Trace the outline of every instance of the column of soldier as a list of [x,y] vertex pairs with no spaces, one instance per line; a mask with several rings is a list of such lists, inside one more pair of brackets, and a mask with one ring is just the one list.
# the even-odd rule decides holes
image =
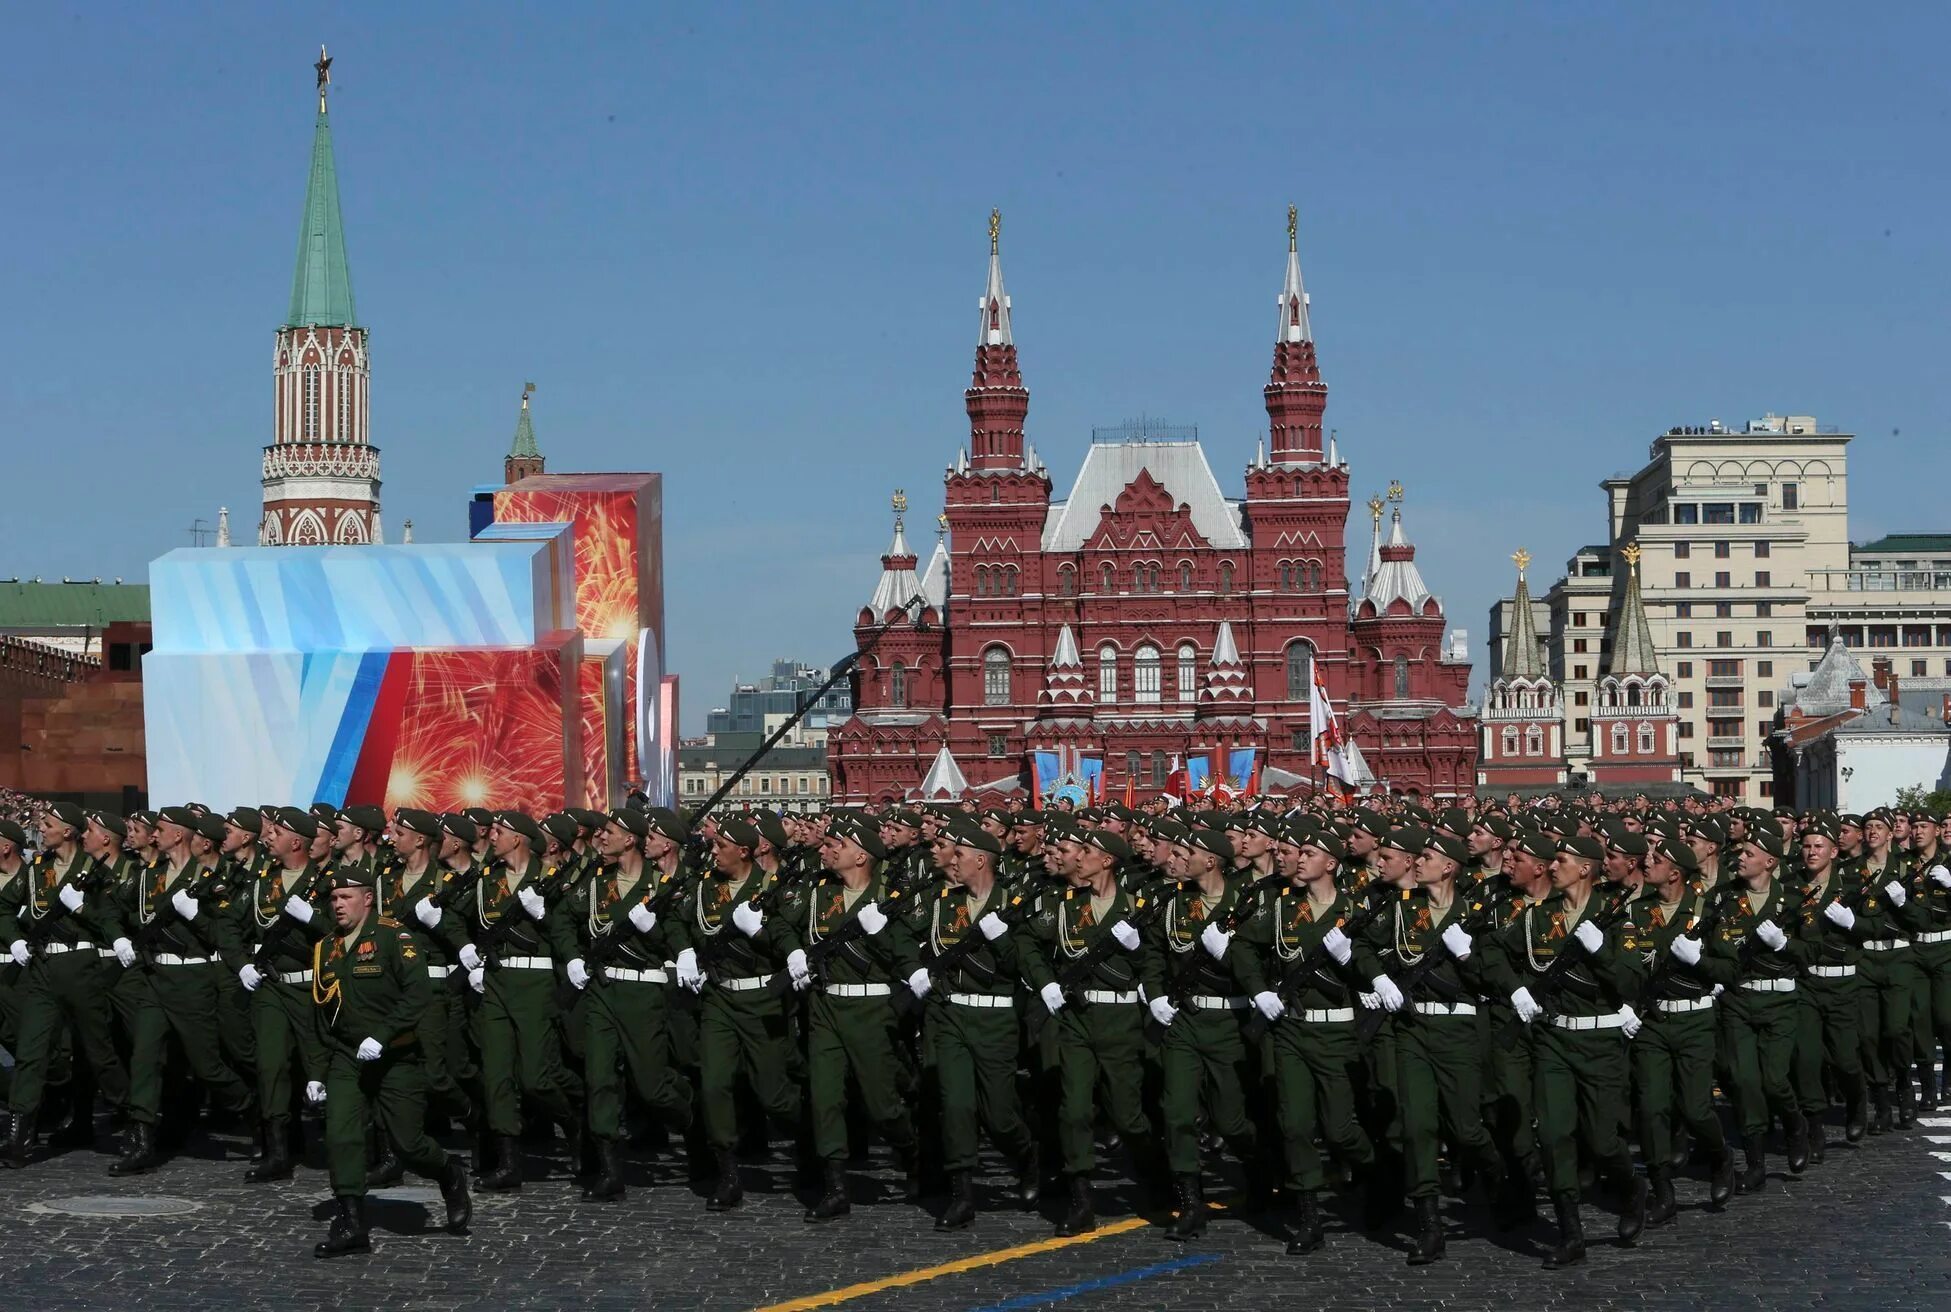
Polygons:
[[[742,1205],[741,1162],[765,1161],[773,1132],[794,1145],[810,1223],[849,1214],[848,1168],[877,1136],[897,1161],[906,1200],[945,1196],[936,1229],[970,1226],[982,1202],[1034,1209],[1049,1191],[1060,1236],[1095,1227],[1101,1168],[1122,1169],[1181,1242],[1208,1225],[1206,1183],[1234,1156],[1244,1179],[1233,1208],[1272,1217],[1297,1256],[1322,1245],[1324,1200],[1339,1196],[1372,1233],[1405,1235],[1411,1265],[1443,1256],[1442,1194],[1482,1197],[1491,1226],[1528,1227],[1547,1198],[1557,1227],[1544,1265],[1582,1262],[1586,1195],[1611,1205],[1623,1245],[1676,1218],[1676,1177],[1701,1180],[1708,1209],[1765,1189],[1772,1134],[1792,1175],[1824,1160],[1833,1121],[1847,1143],[1906,1129],[1942,1096],[1934,1056],[1951,1042],[1951,875],[1931,813],[1795,814],[1701,805],[1536,803],[1430,811],[1398,800],[1370,809],[1268,798],[1209,811],[1174,804],[1021,812],[967,806],[688,818],[664,808],[525,813],[174,807],[122,817],[55,803],[38,814],[38,839],[0,819],[0,1040],[14,1055],[0,1163],[93,1144],[100,1102],[123,1129],[113,1176],[153,1170],[201,1119],[255,1135],[251,1183],[291,1179],[307,1122],[319,1115],[335,1213],[319,1257],[368,1249],[365,1192],[411,1171],[439,1182],[452,1231],[468,1225],[470,1171],[432,1136],[470,1133],[474,1189],[515,1190],[531,1175],[523,1148],[560,1132],[589,1203],[624,1198],[626,1150],[665,1151],[687,1163],[715,1212]],[[1009,1164],[1005,1188],[976,1191],[984,1136]]]

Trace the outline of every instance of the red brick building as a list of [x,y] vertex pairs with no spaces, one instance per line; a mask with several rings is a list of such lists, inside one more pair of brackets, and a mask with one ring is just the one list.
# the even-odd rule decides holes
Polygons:
[[910,598],[922,603],[862,658],[855,677],[854,716],[828,738],[833,797],[861,803],[915,795],[944,744],[974,791],[1028,791],[1028,753],[1064,748],[1102,757],[1107,789],[1121,797],[1129,778],[1143,797],[1162,788],[1173,758],[1206,754],[1219,771],[1233,747],[1259,748],[1265,786],[1292,786],[1312,779],[1309,695],[1316,670],[1378,785],[1452,796],[1475,787],[1477,729],[1464,703],[1470,669],[1459,642],[1446,646],[1444,609],[1423,583],[1402,526],[1399,485],[1389,535],[1382,536],[1383,501],[1371,501],[1372,534],[1359,597],[1351,597],[1346,553],[1350,469],[1322,428],[1328,388],[1319,370],[1291,215],[1272,369],[1263,391],[1270,432],[1245,469],[1243,498],[1225,495],[1193,431],[1143,424],[1096,431],[1069,493],[1057,499],[1047,467],[1024,436],[1029,403],[998,254],[995,218],[971,384],[965,393],[970,439],[945,474],[942,534],[925,569],[906,541],[902,496],[878,585],[855,619],[860,644]]

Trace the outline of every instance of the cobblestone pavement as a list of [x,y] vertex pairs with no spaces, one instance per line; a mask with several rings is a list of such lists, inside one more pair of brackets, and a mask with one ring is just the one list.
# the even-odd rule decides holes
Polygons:
[[[1384,1242],[1353,1230],[1341,1202],[1322,1253],[1290,1260],[1278,1242],[1242,1219],[1218,1212],[1203,1242],[1179,1248],[1143,1224],[1088,1242],[1021,1254],[999,1251],[1050,1239],[1049,1221],[1020,1211],[985,1213],[969,1232],[935,1234],[930,1214],[893,1200],[895,1181],[885,1169],[855,1175],[853,1216],[824,1227],[803,1225],[783,1160],[747,1168],[747,1205],[732,1214],[709,1214],[675,1162],[637,1170],[625,1203],[580,1204],[558,1156],[530,1155],[530,1181],[518,1195],[477,1195],[473,1233],[461,1238],[440,1233],[438,1197],[415,1181],[373,1202],[375,1253],[320,1263],[309,1252],[324,1232],[329,1190],[316,1168],[283,1185],[245,1186],[238,1140],[201,1141],[157,1172],[127,1181],[106,1178],[107,1155],[75,1152],[0,1175],[0,1278],[11,1305],[35,1311],[75,1307],[218,1308],[276,1305],[282,1308],[678,1308],[726,1312],[773,1305],[1001,1312],[1045,1306],[1197,1309],[1259,1307],[1585,1309],[1943,1308],[1951,1305],[1951,1186],[1951,1115],[1909,1132],[1830,1149],[1828,1163],[1791,1182],[1777,1164],[1767,1191],[1716,1216],[1703,1211],[1704,1182],[1681,1181],[1682,1216],[1628,1252],[1612,1244],[1612,1216],[1592,1205],[1584,1213],[1593,1251],[1586,1267],[1556,1274],[1539,1269],[1547,1226],[1514,1237],[1488,1234],[1484,1209],[1447,1200],[1448,1259],[1415,1271],[1404,1265],[1400,1238]],[[157,1218],[79,1216],[56,1210],[63,1199],[122,1196],[190,1202],[194,1212]],[[961,1261],[968,1268],[845,1300],[812,1301],[827,1291]],[[1100,1218],[1109,1225],[1129,1214],[1122,1193],[1100,1188]]]

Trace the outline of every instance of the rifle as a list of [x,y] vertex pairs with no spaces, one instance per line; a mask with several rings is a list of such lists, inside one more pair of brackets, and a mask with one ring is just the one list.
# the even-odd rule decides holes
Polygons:
[[[309,928],[309,922],[301,922],[290,916],[280,903],[279,915],[248,963],[264,978],[274,978],[277,973],[274,959],[276,952],[282,948],[285,940],[299,928]],[[326,870],[321,869],[305,900],[313,902],[312,896],[327,880]],[[254,900],[255,889],[250,891]]]
[[[145,968],[154,969],[154,949],[159,945],[163,932],[173,925],[190,923],[174,912],[173,903],[170,914],[166,919],[160,906],[149,921],[139,926],[131,938]],[[181,891],[194,900],[200,900],[221,880],[226,862],[220,861],[217,866],[199,871],[190,885]]]
[[[1208,927],[1217,926],[1224,932],[1231,932],[1250,915],[1260,893],[1267,888],[1285,881],[1286,877],[1277,871],[1257,877],[1242,888],[1232,907],[1226,913],[1207,923]],[[1174,978],[1168,966],[1167,977],[1166,998],[1175,1011],[1183,1009],[1183,994],[1179,980]],[[1176,895],[1178,889],[1159,898],[1160,916]],[[1193,950],[1203,950],[1203,946],[1195,942]]]
[[[1413,1015],[1414,990],[1428,981],[1438,967],[1453,959],[1439,940],[1403,976],[1397,983],[1404,1000],[1403,1015]],[[1475,936],[1496,926],[1496,909],[1488,904],[1481,912],[1458,922],[1465,932]],[[1372,1038],[1389,1014],[1379,1009],[1366,1009],[1357,1021],[1357,1036],[1364,1041]],[[1386,903],[1376,911],[1387,908]]]
[[[502,914],[489,924],[483,937],[473,944],[485,968],[499,967],[498,946],[518,929],[526,925],[540,926],[543,922],[532,918],[518,900],[516,905],[504,908]],[[556,896],[569,878],[570,867],[566,864],[549,875],[530,881],[527,885],[546,901]],[[467,969],[453,971],[449,976],[450,987],[458,992],[469,989]],[[485,880],[485,869],[475,880],[477,889]]]
[[[717,932],[707,939],[698,951],[698,968],[710,983],[719,960],[723,957],[728,934],[736,934],[741,938],[745,937],[731,921],[733,908],[727,908]],[[777,880],[768,887],[758,890],[745,899],[746,904],[764,915],[771,915],[788,889],[783,880]],[[755,876],[759,873],[755,866]]]
[[[661,882],[650,867],[646,867],[643,883],[646,889],[639,903],[661,921],[670,915],[689,885],[685,877],[685,867],[681,866],[668,880]],[[633,927],[614,926],[606,932],[593,937],[582,957],[591,984],[601,979],[604,965],[621,954],[624,948],[640,935]],[[557,1002],[566,1009],[581,991],[565,980],[557,991]]]
[[[1306,991],[1315,975],[1330,964],[1333,956],[1319,943],[1287,970],[1280,985],[1275,991],[1285,1007],[1290,1007]],[[1393,886],[1377,882],[1370,887],[1366,898],[1357,901],[1359,909],[1340,930],[1351,942],[1389,906],[1388,894],[1398,891]],[[1257,1010],[1246,1018],[1246,1036],[1250,1041],[1257,1040],[1271,1025]],[[1281,932],[1277,924],[1274,933]]]
[[[805,948],[811,987],[823,984],[826,964],[849,945],[869,935],[856,914],[825,937]],[[776,995],[787,993],[792,987],[790,972],[775,973],[767,991]],[[890,887],[885,890],[880,901],[882,907],[897,903],[905,896],[899,889]]]
[[[1074,1001],[1077,992],[1093,975],[1098,967],[1124,949],[1111,932],[1111,925],[1082,955],[1072,960],[1056,978],[1055,982],[1068,1005]],[[1169,900],[1169,896],[1155,898],[1148,903],[1141,893],[1132,898],[1136,911],[1123,919],[1141,933],[1157,922]],[[1046,1006],[1036,1006],[1031,1009],[1026,1025],[1026,1041],[1035,1045],[1051,1014]]]
[[[73,914],[57,896],[61,887],[70,886],[87,896],[107,889],[111,873],[107,867],[91,857],[87,866],[80,872],[58,881],[47,913],[37,919],[30,917],[22,918],[29,929],[39,926],[35,932],[22,931],[32,954],[41,956],[46,945],[52,941],[52,927]],[[31,910],[35,894],[31,882],[25,890],[26,896],[24,907]],[[31,865],[22,873],[32,876]]]
[[[1554,1005],[1557,994],[1571,970],[1585,954],[1575,950],[1570,942],[1558,953],[1530,991],[1541,1012],[1531,1023],[1548,1023],[1557,1014]],[[1616,898],[1605,905],[1590,920],[1602,933],[1607,932],[1627,914],[1631,900],[1630,891],[1622,888]],[[1502,1036],[1507,1043],[1525,1030],[1524,1022],[1514,1020],[1505,1029]]]

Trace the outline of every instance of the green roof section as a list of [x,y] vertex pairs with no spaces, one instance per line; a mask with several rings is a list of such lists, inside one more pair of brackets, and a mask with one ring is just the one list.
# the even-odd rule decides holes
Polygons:
[[539,448],[536,441],[531,420],[529,402],[529,394],[526,390],[523,395],[517,424],[509,455],[515,458],[540,458]]
[[98,581],[52,582],[13,580],[0,580],[0,630],[19,629],[100,628],[112,622],[146,622],[151,619],[149,585],[145,584],[105,584]]
[[304,215],[298,246],[290,309],[284,326],[356,326],[357,321],[344,237],[330,125],[327,113],[321,108],[316,121]]
[[1872,542],[1854,546],[1853,551],[1859,554],[1951,553],[1951,533],[1912,533],[1891,534]]

